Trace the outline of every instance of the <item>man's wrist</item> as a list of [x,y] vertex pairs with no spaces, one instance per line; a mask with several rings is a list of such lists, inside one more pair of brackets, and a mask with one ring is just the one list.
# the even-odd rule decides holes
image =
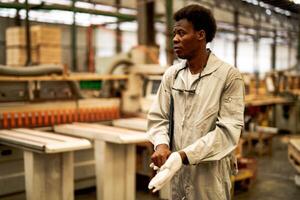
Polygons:
[[189,165],[189,163],[186,153],[183,151],[179,151],[178,153],[180,154],[182,161],[183,164],[185,165]]
[[161,149],[169,149],[169,146],[166,144],[160,144],[156,146],[155,151]]

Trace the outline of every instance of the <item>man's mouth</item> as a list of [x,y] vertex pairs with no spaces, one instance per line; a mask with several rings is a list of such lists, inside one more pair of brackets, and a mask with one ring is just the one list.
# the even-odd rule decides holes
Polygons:
[[174,49],[173,47],[174,51],[179,51],[183,49],[180,47],[174,47]]

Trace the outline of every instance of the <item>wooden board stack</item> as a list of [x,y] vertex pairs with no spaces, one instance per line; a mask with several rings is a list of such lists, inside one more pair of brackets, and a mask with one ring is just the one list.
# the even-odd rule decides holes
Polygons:
[[[44,26],[32,26],[30,30],[31,48],[31,54],[32,64],[62,64],[61,55],[61,31],[59,28]],[[24,27],[11,27],[6,30],[6,44],[7,48],[6,51],[6,59],[7,65],[14,66],[25,66],[27,58],[26,49],[26,33]]]

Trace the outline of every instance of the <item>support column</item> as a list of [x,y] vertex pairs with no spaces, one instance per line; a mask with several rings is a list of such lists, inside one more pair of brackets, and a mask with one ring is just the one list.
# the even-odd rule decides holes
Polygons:
[[292,65],[292,61],[291,63],[292,59],[292,55],[293,41],[293,36],[290,31],[293,31],[291,30],[289,31],[288,32],[288,67],[291,67]]
[[276,27],[273,32],[273,42],[271,46],[271,66],[272,70],[275,70],[276,68],[276,55],[277,39],[277,34]]
[[137,0],[137,7],[138,11],[137,15],[138,23],[138,45],[154,46],[155,44],[155,38],[154,19],[154,10],[155,6],[154,1],[144,0]]
[[29,12],[30,8],[29,7],[28,0],[25,0],[26,10],[25,26],[26,40],[26,66],[30,65],[32,64],[31,51],[31,40],[30,27],[29,16]]
[[253,39],[254,41],[254,58],[253,56],[254,62],[254,69],[256,84],[256,94],[258,94],[259,84],[260,84],[259,77],[259,53],[260,47],[259,49],[260,35],[260,26],[261,16],[259,12],[258,16],[259,17],[255,19],[255,28],[256,32]]
[[71,51],[72,65],[71,67],[73,71],[77,71],[78,70],[77,65],[77,39],[76,22],[76,17],[75,6],[76,0],[72,0],[73,17],[73,23],[71,27]]
[[173,64],[174,57],[173,46],[173,0],[165,0],[166,2],[166,39],[167,63],[169,65]]
[[25,178],[26,200],[74,200],[74,177],[73,156],[73,152],[60,153],[54,154],[46,154],[36,153],[28,151],[24,151],[24,158]]
[[135,161],[136,159],[135,144],[116,144],[103,141],[99,140],[95,140],[94,146],[96,171],[97,198],[97,200],[135,200]]
[[300,71],[300,24],[299,22],[298,29],[298,40],[297,55],[297,70]]
[[157,64],[158,62],[159,53],[158,51],[158,47],[155,42],[155,38],[156,34],[154,26],[154,17],[155,1],[143,0],[137,0],[137,8],[138,14],[137,12],[138,26],[138,47],[134,48],[131,52],[133,62],[137,64]]
[[[116,53],[120,53],[122,50],[122,30],[121,32],[120,26],[121,24],[119,18],[116,24],[117,26],[115,31],[116,35]],[[116,7],[117,9],[117,13],[119,13],[119,11],[121,4],[121,0],[115,0]]]

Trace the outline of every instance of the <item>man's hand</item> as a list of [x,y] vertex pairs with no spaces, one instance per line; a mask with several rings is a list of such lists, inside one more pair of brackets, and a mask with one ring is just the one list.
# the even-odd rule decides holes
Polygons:
[[171,153],[171,152],[168,145],[164,144],[161,144],[157,146],[155,152],[152,154],[151,159],[154,165],[154,166],[159,167],[161,167],[166,161]]
[[171,180],[175,173],[181,168],[182,164],[182,160],[181,155],[177,152],[175,152],[171,154],[167,160],[164,165],[162,165],[158,172],[155,176],[150,182],[148,186],[148,187],[151,191],[153,188],[153,192],[155,192],[159,190],[170,180]]

